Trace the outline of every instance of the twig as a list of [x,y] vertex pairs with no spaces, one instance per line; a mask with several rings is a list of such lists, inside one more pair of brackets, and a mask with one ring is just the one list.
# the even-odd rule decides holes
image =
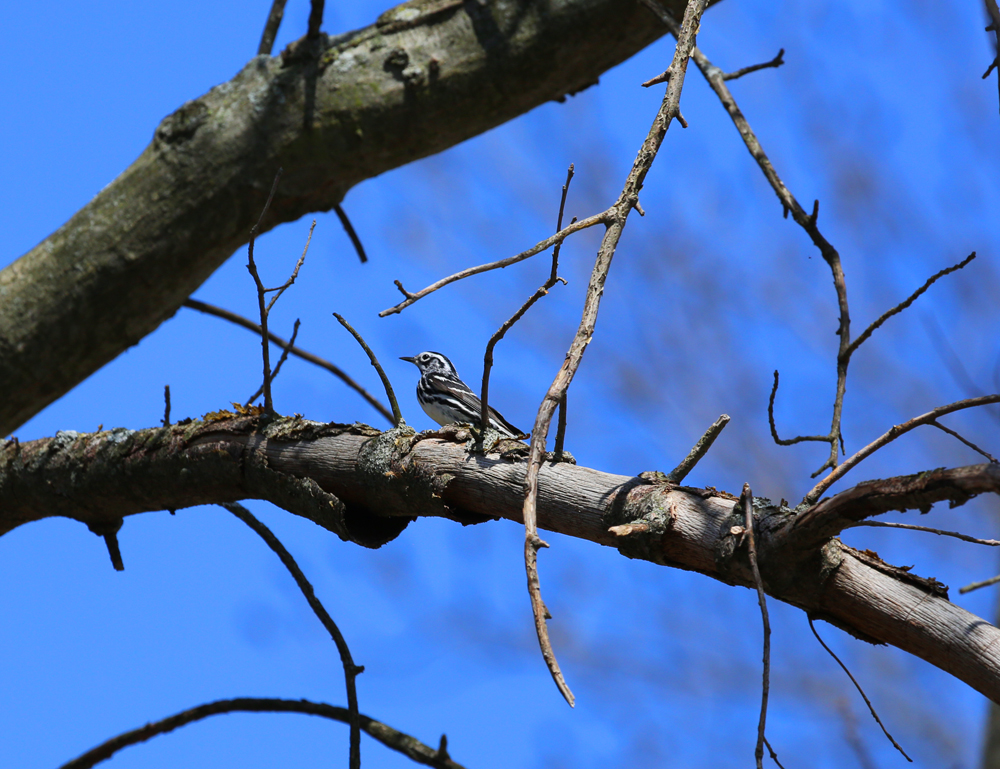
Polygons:
[[950,267],[944,269],[933,275],[919,288],[904,301],[887,311],[870,325],[861,335],[849,345],[845,354],[849,357],[862,344],[869,338],[874,331],[882,325],[891,317],[901,312],[907,308],[934,283],[941,278],[963,268],[976,258],[976,252],[974,251],[962,261]]
[[529,249],[514,256],[466,269],[441,279],[416,293],[407,291],[397,279],[395,283],[400,292],[406,297],[404,301],[379,313],[379,317],[386,317],[400,312],[422,298],[456,281],[478,274],[512,265],[545,251],[562,242],[570,235],[598,224],[608,224],[613,214],[612,209],[575,222]]
[[[283,350],[278,362],[270,375],[272,383],[280,371],[283,364],[287,358],[290,350],[294,345],[300,326],[300,320],[296,319],[293,328],[293,333],[290,340]],[[254,402],[263,392],[263,383],[254,394],[243,405],[248,406]]]
[[343,665],[348,704],[350,729],[350,769],[360,769],[360,718],[358,710],[356,683],[357,676],[364,671],[363,667],[355,664],[345,639],[325,608],[315,595],[314,589],[292,556],[276,536],[245,507],[237,503],[225,503],[221,505],[242,521],[263,539],[268,546],[274,551],[293,578],[315,614],[336,644]]
[[[235,698],[207,703],[114,737],[64,765],[60,769],[88,769],[109,758],[122,749],[214,715],[235,712],[281,712],[314,715],[345,723],[349,722],[350,712],[345,708],[303,700],[290,700],[274,698]],[[445,756],[440,756],[437,750],[411,737],[365,715],[359,715],[361,729],[389,748],[403,754],[415,762],[441,769],[463,769],[460,765]]]
[[[803,436],[783,441],[778,438],[773,419],[773,403],[777,385],[777,373],[769,405],[769,420],[773,438],[782,445],[806,441],[822,441],[830,443],[830,452],[826,461],[812,474],[814,478],[828,468],[837,473],[837,455],[838,447],[843,451],[842,416],[847,373],[852,353],[880,325],[890,317],[908,306],[936,280],[946,274],[962,267],[974,258],[974,254],[958,265],[941,272],[931,278],[905,302],[885,314],[873,324],[852,344],[850,333],[850,316],[845,278],[838,251],[826,240],[817,227],[819,202],[815,200],[812,214],[807,214],[781,180],[742,113],[725,83],[726,77],[722,70],[711,63],[699,49],[692,50],[692,58],[717,95],[730,116],[749,150],[780,200],[785,215],[791,212],[795,221],[804,229],[818,249],[831,270],[838,301],[840,320],[838,330],[837,379],[830,432],[825,436]],[[654,12],[676,37],[680,31],[670,14],[651,0],[641,0],[645,6]]]
[[716,439],[731,419],[728,415],[723,414],[711,425],[697,442],[682,462],[666,476],[667,481],[674,483],[680,483],[708,451]]
[[[329,371],[357,393],[391,423],[393,419],[392,413],[366,390],[341,369],[330,362],[311,353],[294,346],[272,332],[268,332],[269,340],[283,349],[287,349],[291,354]],[[261,334],[261,327],[249,319],[222,308],[193,299],[188,299],[183,304],[188,308],[224,319],[258,334]]]
[[392,409],[393,419],[394,426],[398,427],[406,424],[402,416],[391,384],[375,355],[360,335],[342,316],[337,313],[333,313],[334,317],[350,332],[362,347],[367,354],[373,367],[375,368],[383,384]]
[[827,652],[837,663],[848,676],[856,688],[863,698],[872,716],[878,724],[887,738],[892,744],[911,764],[912,760],[898,743],[894,739],[888,731],[880,719],[865,692],[846,666],[822,639],[815,628],[812,616],[807,616],[811,630],[818,641]]
[[676,47],[671,67],[672,75],[661,105],[629,173],[618,200],[605,213],[578,222],[577,226],[595,220],[605,222],[607,227],[593,267],[580,323],[563,363],[540,405],[531,436],[526,476],[523,515],[525,526],[525,563],[537,635],[542,652],[553,678],[569,704],[573,705],[573,696],[565,682],[556,660],[547,631],[546,620],[548,612],[541,597],[537,568],[537,550],[547,545],[537,535],[537,510],[538,478],[545,451],[545,442],[556,409],[580,365],[584,351],[592,339],[603,291],[615,251],[629,214],[638,200],[638,194],[672,121],[680,115],[679,103],[687,66],[705,5],[705,0],[689,0],[685,12],[683,32]]
[[308,25],[307,38],[314,39],[318,37],[320,33],[320,28],[322,24],[324,11],[324,4],[325,0],[310,0],[310,13],[308,21]]
[[268,313],[286,289],[293,285],[297,277],[299,271],[306,257],[311,240],[316,224],[316,220],[313,220],[308,234],[306,243],[302,254],[296,264],[288,280],[280,286],[263,290],[268,293],[275,292],[267,306]]
[[765,736],[764,744],[767,748],[769,752],[770,757],[779,768],[780,769],[785,769],[781,763],[778,759],[777,753],[774,750]]
[[[563,280],[557,276],[558,266],[558,259],[561,246],[561,242],[555,245],[553,252],[550,275],[546,281],[492,336],[487,345],[484,356],[484,366],[481,393],[480,427],[484,432],[489,426],[490,412],[488,404],[489,381],[493,360],[493,351],[495,346],[505,335],[510,328],[526,313],[528,309],[551,289],[558,281]],[[565,204],[570,183],[574,174],[574,165],[570,164],[562,191],[558,213],[556,231],[561,231]]]
[[165,384],[164,391],[164,400],[165,404],[164,409],[164,416],[162,421],[163,427],[169,427],[171,424],[170,416],[171,408],[171,403],[170,386]]
[[563,393],[562,397],[559,403],[559,412],[557,426],[557,432],[554,447],[554,455],[557,461],[561,461],[564,450],[564,441],[567,422],[567,409],[568,391]]
[[811,490],[803,499],[803,504],[813,505],[827,489],[856,465],[873,453],[902,435],[917,427],[931,423],[941,416],[965,409],[1000,402],[1000,394],[994,394],[959,401],[940,407],[892,428],[874,441],[858,451],[833,470]]
[[[837,362],[837,381],[830,433],[823,439],[830,444],[830,455],[814,476],[829,468],[836,467],[838,446],[840,442],[841,420],[849,356],[845,354],[850,342],[850,316],[845,278],[838,251],[828,242],[817,227],[818,201],[814,204],[813,213],[808,215],[781,180],[737,104],[725,81],[725,73],[710,62],[700,50],[696,48],[691,52],[693,59],[729,114],[752,156],[756,161],[781,202],[784,216],[791,212],[794,220],[805,230],[831,270],[837,298],[840,321],[838,329],[839,343]],[[681,29],[667,11],[651,0],[641,0],[667,27],[676,38]]]
[[[983,76],[983,80],[987,78],[992,70],[1000,64],[1000,5],[998,5],[997,0],[985,0],[985,7],[992,22],[986,27],[986,31],[993,31],[995,40],[995,49],[998,53],[989,67]],[[1000,93],[1000,73],[998,73],[998,93]]]
[[929,422],[929,424],[956,438],[956,439],[986,458],[993,463],[997,463],[997,459],[955,431],[943,425],[936,421]]
[[261,339],[263,363],[264,393],[264,409],[269,414],[273,413],[270,385],[270,368],[267,322],[268,309],[265,305],[265,294],[266,290],[258,274],[253,257],[255,240],[260,228],[261,223],[270,206],[276,191],[283,169],[279,168],[275,176],[268,198],[256,223],[251,229],[248,246],[248,270],[253,278],[257,289],[261,331]]
[[741,68],[731,73],[726,73],[722,75],[723,81],[734,80],[756,71],[767,68],[776,68],[781,66],[785,63],[783,59],[784,49],[782,48],[774,58],[770,61]]
[[258,49],[257,55],[271,55],[273,47],[283,16],[286,0],[273,0],[272,5],[265,26]]
[[744,516],[744,535],[747,540],[750,565],[752,570],[762,617],[764,639],[763,644],[763,661],[762,690],[755,757],[757,769],[762,769],[766,720],[769,692],[770,660],[770,635],[771,631],[763,583],[759,569],[755,539],[752,494],[749,484],[744,483],[740,500]]
[[346,233],[350,239],[359,257],[361,263],[366,263],[368,259],[361,241],[342,206],[339,203],[334,205],[334,209]]
[[981,539],[960,533],[917,525],[891,522],[867,521],[860,521],[853,526],[860,526],[894,528],[921,531],[940,535],[953,537],[967,542],[989,546],[1000,546],[1000,540],[988,539]]
[[769,399],[768,408],[768,413],[769,425],[772,437],[777,445],[787,446],[806,441],[828,442],[829,436],[825,435],[807,436],[799,436],[789,439],[781,439],[778,435],[774,418],[774,404],[779,382],[779,373],[776,369],[774,372],[773,384]]
[[996,584],[1000,581],[1000,575],[996,576],[983,581],[973,582],[959,589],[959,594],[965,594],[981,588],[987,587]]

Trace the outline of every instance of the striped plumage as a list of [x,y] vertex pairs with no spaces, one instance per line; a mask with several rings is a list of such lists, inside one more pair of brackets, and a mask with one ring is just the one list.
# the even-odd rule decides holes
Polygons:
[[[479,425],[481,418],[481,400],[460,378],[454,366],[446,356],[436,352],[427,351],[413,357],[400,357],[404,361],[414,363],[422,373],[417,385],[417,399],[426,414],[440,426],[458,422]],[[491,405],[488,410],[491,426],[503,435],[517,437],[524,434],[504,419]]]

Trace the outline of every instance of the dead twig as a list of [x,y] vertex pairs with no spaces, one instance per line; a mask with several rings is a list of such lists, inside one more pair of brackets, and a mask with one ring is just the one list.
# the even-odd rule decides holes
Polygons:
[[554,447],[554,454],[556,461],[562,461],[564,450],[564,443],[567,421],[567,408],[568,392],[564,392],[559,403],[559,409],[557,427],[557,432]]
[[307,38],[314,39],[319,36],[323,18],[325,0],[310,0],[310,14],[308,20],[308,25]]
[[[537,535],[537,511],[538,477],[545,453],[545,443],[554,414],[581,363],[583,354],[591,340],[611,263],[629,214],[638,201],[638,194],[672,121],[680,118],[680,98],[687,66],[705,6],[705,0],[689,0],[685,13],[683,31],[676,47],[671,67],[672,74],[664,98],[616,202],[604,213],[577,223],[604,221],[606,228],[591,275],[579,326],[562,365],[541,403],[531,434],[523,510],[525,529],[524,555],[536,631],[542,652],[553,678],[569,704],[573,705],[573,697],[558,666],[547,631],[546,619],[550,616],[541,597],[537,568],[537,550],[547,545]],[[562,232],[572,230],[573,224]]]
[[[287,349],[291,354],[329,371],[357,393],[391,423],[393,419],[392,413],[373,396],[345,372],[334,364],[307,351],[296,347],[272,332],[268,332],[268,337],[270,341],[283,349]],[[192,299],[184,301],[184,306],[200,312],[224,319],[249,330],[259,335],[263,332],[259,325],[244,317],[225,309],[207,303]]]
[[346,233],[350,239],[359,257],[361,263],[366,263],[368,259],[361,241],[342,206],[339,203],[334,205],[334,209]]
[[914,428],[934,422],[939,417],[957,411],[1000,402],[1000,393],[958,401],[935,409],[899,425],[895,425],[880,437],[855,453],[834,469],[822,480],[814,486],[803,499],[802,503],[808,505],[815,504],[826,489],[842,477],[856,465],[876,451]]
[[665,477],[667,481],[673,483],[680,483],[708,451],[716,439],[731,419],[728,415],[723,414],[710,426],[681,463]]
[[936,421],[931,421],[929,424],[954,437],[968,447],[972,449],[993,463],[997,463],[997,460],[990,454],[955,431],[943,425]]
[[265,305],[265,299],[266,291],[257,271],[253,256],[255,241],[256,237],[259,232],[261,223],[270,207],[282,173],[282,168],[278,168],[268,197],[256,224],[251,228],[248,245],[248,270],[253,278],[257,289],[260,320],[263,364],[264,396],[265,400],[264,409],[269,414],[273,413],[273,407],[270,388],[270,374],[269,349],[267,323],[268,309]]
[[[122,749],[214,715],[235,712],[271,712],[298,713],[318,716],[348,724],[350,717],[349,709],[305,700],[290,700],[274,698],[236,698],[211,702],[195,707],[114,737],[64,765],[60,769],[88,769],[109,758]],[[359,715],[360,727],[374,739],[416,762],[441,769],[464,769],[460,765],[433,748],[406,734],[364,715]]]
[[782,48],[774,58],[770,61],[744,67],[730,73],[726,73],[722,75],[723,80],[727,81],[737,79],[753,72],[768,68],[776,68],[781,66],[785,63],[783,59],[784,49]]
[[400,312],[417,301],[449,284],[480,273],[507,267],[541,253],[562,242],[571,234],[599,224],[609,224],[612,209],[575,222],[554,235],[538,243],[530,249],[510,257],[466,269],[446,277],[415,293],[407,291],[398,280],[393,282],[405,297],[404,301],[379,313],[379,317],[386,317]]
[[854,526],[861,526],[891,528],[903,529],[919,531],[956,538],[967,542],[989,546],[1000,546],[1000,540],[988,539],[981,539],[960,533],[956,532],[917,525],[891,522],[867,521],[860,521]]
[[[493,351],[496,344],[504,337],[507,332],[527,311],[536,302],[548,292],[557,282],[562,281],[565,285],[565,280],[558,277],[558,259],[561,246],[561,242],[555,245],[552,257],[550,276],[546,281],[493,335],[488,342],[484,356],[484,367],[481,391],[481,404],[480,427],[484,432],[489,426],[490,413],[488,403],[489,381],[493,360]],[[570,183],[574,174],[574,165],[570,164],[562,191],[558,213],[556,231],[561,231],[566,199]]]
[[968,257],[956,264],[942,270],[932,276],[919,288],[915,291],[905,300],[889,310],[869,325],[861,335],[849,345],[845,354],[849,357],[862,344],[871,336],[874,331],[882,325],[891,317],[908,308],[918,297],[924,293],[938,280],[947,275],[963,268],[976,258],[976,252],[972,252]]
[[[787,446],[806,441],[828,442],[829,435],[799,436],[789,439],[781,439],[778,435],[774,418],[774,405],[779,383],[779,372],[775,369],[773,379],[773,384],[769,399],[768,408],[768,417],[771,434],[774,441],[777,445]],[[818,472],[813,475],[814,478]]]
[[333,313],[334,317],[347,329],[362,347],[368,356],[372,365],[376,370],[383,384],[392,409],[393,417],[393,423],[395,427],[405,425],[405,421],[402,416],[392,387],[388,378],[373,352],[358,332],[338,313]]
[[164,416],[162,421],[163,427],[169,427],[171,423],[170,419],[171,405],[170,385],[165,385],[164,390]]
[[360,769],[360,718],[358,707],[356,684],[356,677],[364,671],[364,667],[355,664],[346,641],[339,629],[315,594],[314,589],[294,559],[278,538],[245,507],[237,503],[227,503],[221,505],[251,528],[277,555],[294,580],[315,614],[336,644],[343,665],[348,704],[348,721],[350,725],[350,769]]
[[[296,340],[300,325],[300,320],[296,319],[293,328],[293,333],[290,340],[283,350],[278,362],[271,373],[271,379],[272,383],[280,371],[283,364],[287,358],[290,350]],[[263,383],[259,389],[246,401],[244,405],[248,406],[254,402],[263,392]]]
[[969,584],[959,589],[959,594],[964,594],[986,587],[996,584],[1000,581],[1000,575],[996,576],[983,581],[975,582]]
[[762,616],[763,630],[763,663],[761,703],[758,724],[757,743],[755,749],[755,758],[757,769],[762,769],[764,748],[766,720],[769,694],[770,658],[770,636],[771,632],[764,588],[762,578],[759,570],[754,527],[752,490],[746,482],[743,487],[739,503],[742,507],[744,519],[744,535],[747,540],[749,559],[758,596],[758,601]]
[[283,16],[286,0],[273,0],[257,52],[258,55],[271,55],[273,47]]
[[808,615],[809,626],[817,640],[827,652],[837,663],[848,676],[856,688],[863,698],[873,718],[878,724],[887,738],[898,751],[905,757],[907,761],[912,763],[912,760],[887,730],[877,714],[873,706],[860,685],[843,662],[840,659],[823,640],[818,633],[814,625],[813,618]]

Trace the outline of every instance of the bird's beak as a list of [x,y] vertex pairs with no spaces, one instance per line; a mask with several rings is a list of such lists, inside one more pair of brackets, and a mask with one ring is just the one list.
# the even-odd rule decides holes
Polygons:
[[413,357],[400,357],[399,359],[403,361],[410,362],[415,364],[415,358]]

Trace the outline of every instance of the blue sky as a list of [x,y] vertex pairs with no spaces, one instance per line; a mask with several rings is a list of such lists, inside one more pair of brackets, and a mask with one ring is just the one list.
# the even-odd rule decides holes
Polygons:
[[[447,731],[453,757],[471,768],[630,766],[723,767],[751,765],[759,688],[760,631],[755,596],[695,575],[628,561],[609,549],[552,535],[539,563],[555,646],[579,705],[565,706],[538,654],[524,582],[520,528],[506,522],[470,527],[422,519],[380,551],[361,550],[273,507],[250,503],[298,559],[367,671],[358,680],[361,710],[431,744]],[[888,3],[752,3],[727,0],[706,14],[699,43],[726,70],[769,59],[785,47],[787,64],[730,85],[789,189],[807,206],[820,198],[820,227],[843,255],[856,334],[935,272],[977,250],[980,259],[932,288],[908,313],[887,323],[854,357],[846,402],[845,437],[849,453],[899,421],[974,393],[1000,390],[998,284],[1000,124],[995,80],[979,80],[992,54],[979,6]],[[688,482],[798,500],[826,455],[821,446],[776,447],[767,434],[766,407],[773,369],[783,374],[776,412],[783,435],[827,430],[834,379],[836,307],[827,266],[778,204],[713,94],[692,67],[682,101],[689,129],[672,128],[641,195],[646,217],[631,217],[616,258],[596,334],[570,395],[568,446],[582,464],[621,474],[671,468],[720,412],[734,420]],[[272,553],[237,520],[217,507],[132,516],[119,534],[126,571],[113,573],[103,543],[77,522],[51,518],[0,537],[0,694],[0,766],[58,766],[110,736],[210,699],[248,695],[345,701],[337,653]],[[587,216],[614,201],[663,93],[638,84],[663,70],[674,49],[664,39],[563,104],[553,103],[450,150],[358,185],[344,201],[371,259],[360,265],[334,214],[321,214],[300,280],[273,311],[274,329],[285,336],[301,317],[300,345],[334,361],[379,393],[376,373],[330,313],[343,313],[385,362],[411,425],[431,427],[414,400],[415,369],[395,359],[431,348],[447,353],[467,380],[477,381],[488,336],[548,275],[547,257],[457,284],[386,320],[376,314],[397,301],[396,278],[412,291],[460,268],[519,252],[551,233],[567,165],[577,164],[566,215]],[[255,51],[269,3],[176,2],[165,6],[108,1],[87,4],[15,5],[5,10],[0,229],[8,264],[59,226],[140,154],[163,116],[235,74]],[[110,426],[149,427],[162,417],[162,388],[171,385],[174,418],[193,417],[248,397],[259,384],[259,344],[243,329],[182,309],[173,319],[16,431],[21,440]],[[857,743],[879,767],[900,764],[835,664],[815,645],[801,612],[771,601],[775,665],[769,738],[788,767],[836,767],[858,763]],[[820,623],[825,638],[853,667],[888,726],[921,767],[972,767],[976,761],[985,701],[968,687],[900,651],[865,646]],[[346,759],[347,733],[343,726],[301,716],[240,715],[215,718],[117,755],[115,767],[329,765]],[[529,425],[575,328],[598,236],[588,231],[563,247],[562,274],[567,278],[497,348],[491,399],[515,425]],[[996,572],[995,554],[924,535],[860,529],[844,539],[951,585],[957,603],[992,618],[996,600],[987,590],[959,598],[956,587]],[[329,375],[292,359],[275,384],[275,408],[315,419],[383,424],[378,414]],[[841,484],[979,459],[943,434],[920,433],[868,460]],[[240,251],[199,289],[195,297],[252,316],[256,298]],[[268,284],[283,279],[300,253],[312,216],[261,237],[257,260]],[[996,502],[986,500],[922,517],[920,522],[995,537]],[[333,34],[371,23],[386,3],[328,3],[324,29]],[[997,412],[979,411],[947,422],[996,454]],[[291,0],[275,51],[304,33],[309,4]],[[368,767],[410,766],[408,761],[366,740],[362,758]]]

